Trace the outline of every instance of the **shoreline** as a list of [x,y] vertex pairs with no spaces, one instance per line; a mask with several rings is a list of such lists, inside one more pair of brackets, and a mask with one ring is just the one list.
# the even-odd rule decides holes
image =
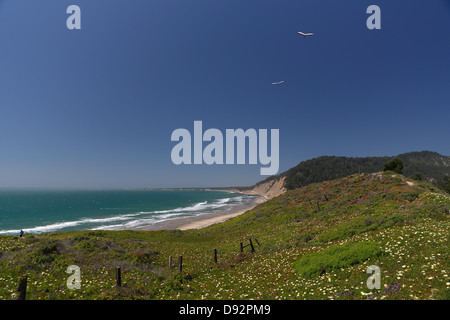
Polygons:
[[134,228],[131,230],[142,231],[150,231],[173,230],[177,229],[182,231],[187,230],[204,228],[215,224],[223,222],[234,217],[236,217],[252,209],[258,205],[268,200],[265,197],[261,196],[254,200],[252,204],[244,206],[239,206],[233,209],[210,214],[202,214],[195,216],[179,218],[175,218],[170,220],[162,221],[151,225]]
[[[95,227],[89,228],[64,230],[74,226],[59,226],[64,224],[71,223],[76,225],[78,221],[72,221],[56,223],[42,226],[36,226],[28,228],[21,228],[28,234],[39,234],[49,232],[66,232],[92,230],[124,230],[147,231],[173,230],[177,229],[179,230],[200,229],[215,224],[223,222],[227,220],[238,216],[252,209],[258,205],[268,200],[264,194],[260,194],[251,190],[220,189],[212,190],[204,189],[204,191],[219,191],[236,194],[247,195],[253,196],[242,203],[231,205],[227,205],[217,211],[210,211],[206,210],[202,213],[197,212],[197,215],[180,217],[174,217],[167,220],[161,220],[157,222],[146,222],[138,226],[129,226],[123,225],[116,228],[110,229],[106,227],[96,228]],[[0,235],[18,235],[21,229],[15,230],[4,230]]]

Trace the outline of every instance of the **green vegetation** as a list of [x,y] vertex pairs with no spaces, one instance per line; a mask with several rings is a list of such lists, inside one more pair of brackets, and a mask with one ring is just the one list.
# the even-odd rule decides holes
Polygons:
[[[36,234],[26,234],[22,237],[0,236],[0,299],[15,299],[18,281],[23,274],[28,275],[27,299],[368,299],[448,299],[450,286],[449,267],[450,196],[429,182],[410,180],[392,172],[379,172],[370,174],[356,174],[343,178],[312,184],[299,189],[289,191],[258,206],[244,214],[220,224],[197,230],[179,231],[91,231]],[[378,265],[381,271],[382,289],[370,291],[365,284],[368,277],[366,270],[369,265]],[[65,272],[71,264],[81,268],[81,289],[68,289],[66,284],[69,274]],[[249,238],[254,239],[255,252],[251,254],[249,246],[240,253],[240,242],[247,243]],[[122,271],[122,287],[116,288],[115,271],[119,265]],[[176,266],[179,254],[183,256],[183,270],[180,274]],[[169,256],[173,257],[174,268],[168,266]],[[218,253],[217,264],[213,259],[214,247]]]
[[401,174],[403,173],[403,166],[404,166],[403,162],[400,158],[396,157],[394,157],[394,158],[384,164],[384,168],[383,171],[392,171],[396,173]]
[[438,182],[438,187],[450,194],[450,175],[446,176]]
[[413,180],[417,180],[419,181],[423,180],[422,175],[419,173],[415,173],[414,175],[409,178]]
[[361,242],[359,243],[350,243],[340,246],[332,246],[322,251],[304,255],[301,259],[295,262],[293,266],[295,271],[301,276],[308,278],[312,278],[321,275],[321,274],[342,268],[347,268],[356,264],[358,264],[373,257],[376,257],[382,254],[382,251],[378,244],[371,242]]
[[380,230],[391,227],[397,223],[406,219],[400,214],[387,215],[385,214],[377,214],[374,215],[359,217],[353,219],[348,222],[343,223],[324,232],[317,237],[317,240],[322,243],[326,243],[338,240],[342,240],[360,234],[370,231]]

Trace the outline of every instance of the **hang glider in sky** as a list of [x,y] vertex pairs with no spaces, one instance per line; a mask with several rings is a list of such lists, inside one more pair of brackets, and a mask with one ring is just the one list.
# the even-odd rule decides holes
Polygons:
[[305,37],[311,36],[315,35],[313,33],[309,33],[297,32],[299,34]]

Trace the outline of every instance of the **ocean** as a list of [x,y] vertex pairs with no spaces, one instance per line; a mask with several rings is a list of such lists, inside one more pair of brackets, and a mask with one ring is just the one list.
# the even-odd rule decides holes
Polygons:
[[220,191],[180,190],[48,190],[16,189],[12,190],[0,189],[0,234],[16,235],[22,230],[26,233],[37,233],[59,231],[92,230],[116,230],[131,229],[150,225],[170,219],[208,214],[231,210],[251,204],[256,196]]

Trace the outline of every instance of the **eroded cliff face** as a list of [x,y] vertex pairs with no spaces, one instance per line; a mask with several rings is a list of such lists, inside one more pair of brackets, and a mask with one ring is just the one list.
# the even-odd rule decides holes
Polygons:
[[260,184],[256,186],[252,189],[244,193],[252,194],[256,194],[261,196],[268,200],[280,195],[287,191],[287,190],[284,185],[285,179],[285,177],[281,177],[281,178],[263,183]]

